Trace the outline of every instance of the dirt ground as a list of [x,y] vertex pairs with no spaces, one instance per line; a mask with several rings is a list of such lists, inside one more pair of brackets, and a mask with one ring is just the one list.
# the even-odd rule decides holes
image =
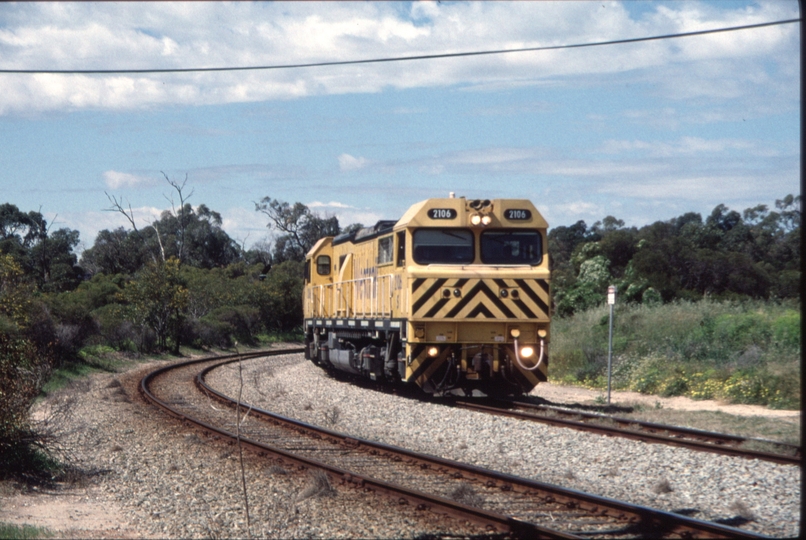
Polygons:
[[[118,504],[96,487],[49,491],[38,490],[23,494],[11,486],[0,485],[0,522],[48,528],[58,538],[142,538],[147,536],[141,531],[134,530],[126,521],[123,512]],[[665,398],[645,395],[633,392],[611,392],[611,404],[631,404],[642,403],[654,408],[659,404],[666,409],[699,410],[712,410],[740,416],[799,417],[800,411],[771,410],[759,406],[722,404],[715,401],[696,401],[682,397]],[[531,393],[554,404],[571,403],[594,403],[606,397],[606,393],[596,390],[543,383]]]
[[129,528],[122,512],[116,503],[107,499],[106,495],[98,489],[71,489],[67,490],[43,491],[39,490],[23,494],[18,492],[8,497],[0,495],[0,522],[47,528],[59,538],[140,538],[144,537],[137,531]]

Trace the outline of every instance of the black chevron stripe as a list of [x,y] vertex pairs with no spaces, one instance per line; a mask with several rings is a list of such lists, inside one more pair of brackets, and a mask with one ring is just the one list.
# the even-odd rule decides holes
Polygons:
[[452,318],[456,316],[474,297],[483,283],[480,281],[469,291],[464,296],[444,318]]
[[514,302],[519,309],[524,313],[525,317],[531,319],[535,319],[539,317],[533,312],[529,308],[522,300],[515,300]]
[[437,279],[433,285],[426,291],[420,297],[412,306],[412,312],[416,314],[422,307],[436,292],[448,279]]
[[427,280],[423,278],[418,278],[413,281],[412,286],[412,294]]
[[431,358],[426,356],[412,374],[409,380],[412,382],[416,382],[433,364],[434,362],[438,361],[438,357]]
[[483,303],[479,303],[468,315],[468,318],[474,318],[481,314],[488,318],[494,318],[493,314]]
[[422,318],[427,318],[434,317],[446,303],[447,303],[451,300],[448,298],[441,298]]
[[515,318],[515,316],[498,298],[483,281],[479,281],[449,313],[444,318],[453,318],[465,307],[480,293],[485,294],[502,313],[507,318]]
[[549,285],[547,281],[543,279],[538,279],[534,281],[538,282],[537,283],[543,290],[546,294],[549,294]]
[[497,308],[501,311],[505,318],[516,318],[515,314],[500,300],[498,296],[485,285],[485,286],[483,291],[490,300],[495,304]]
[[[540,309],[548,316],[549,310],[548,305],[538,296],[532,288],[528,286],[525,280],[521,279],[515,279],[516,282],[519,286]],[[540,285],[540,282],[545,280],[536,280]]]

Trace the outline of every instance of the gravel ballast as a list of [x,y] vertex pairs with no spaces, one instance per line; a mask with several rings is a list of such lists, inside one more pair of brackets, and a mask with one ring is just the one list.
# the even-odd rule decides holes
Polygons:
[[[427,512],[402,509],[398,501],[329,482],[320,471],[302,471],[289,464],[280,465],[244,450],[244,474],[248,492],[250,523],[247,528],[238,446],[214,439],[145,403],[137,392],[138,382],[148,372],[166,363],[159,361],[123,375],[96,374],[71,386],[48,400],[75,399],[68,422],[64,423],[63,445],[72,465],[81,471],[73,483],[16,495],[7,485],[0,492],[0,522],[46,526],[61,538],[381,538],[413,538],[424,535],[443,536],[458,533],[462,536],[484,534],[486,528]],[[70,495],[76,506],[50,510],[63,514],[52,519],[43,516],[54,499]],[[38,406],[37,415],[46,415],[47,403]],[[97,508],[108,508],[107,515],[98,515]]]
[[[299,355],[250,360],[242,362],[243,400],[283,415],[361,437],[612,498],[725,523],[775,537],[797,537],[800,530],[800,468],[646,444],[443,407],[365,389],[332,378]],[[65,510],[67,527],[56,528],[57,537],[130,538],[197,538],[246,537],[247,533],[237,448],[214,440],[145,404],[136,390],[141,376],[165,362],[156,362],[123,374],[97,374],[68,388],[63,395],[76,399],[63,441],[74,462],[85,474],[81,483],[52,491],[56,498],[70,496],[86,505]],[[428,521],[398,511],[393,500],[379,499],[353,489],[318,484],[312,474],[270,464],[246,452],[245,468],[253,536],[280,538],[412,538],[425,535],[455,534],[464,535],[483,533],[464,524]],[[0,521],[40,525],[50,523],[27,520],[41,494],[11,495],[6,488],[0,492]],[[208,380],[215,388],[235,396],[239,389],[237,364],[213,372]],[[106,515],[92,519],[90,509],[107,508]]]
[[[796,537],[800,534],[801,478],[800,467],[718,455],[570,430],[420,402],[366,389],[332,378],[298,354],[298,361],[268,359],[244,361],[242,365],[243,401],[279,414],[361,437],[540,481],[663,510],[682,512],[697,519],[720,522],[776,537]],[[222,392],[235,396],[239,390],[237,364],[212,372],[207,382]]]

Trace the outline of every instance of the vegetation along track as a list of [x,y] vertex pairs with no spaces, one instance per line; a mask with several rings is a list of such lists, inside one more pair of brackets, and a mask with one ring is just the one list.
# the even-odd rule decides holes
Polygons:
[[[458,399],[445,402],[451,405],[471,410],[549,424],[607,435],[628,438],[649,443],[657,443],[683,447],[695,450],[791,465],[802,465],[801,447],[778,442],[688,428],[660,424],[589,412],[582,412],[563,407],[550,406],[520,401],[488,399],[482,402]],[[760,444],[775,451],[758,450],[749,447]]]
[[[206,372],[239,358],[204,359],[209,365],[199,373],[201,361],[186,362],[163,368],[148,375],[141,381],[141,390],[146,398],[179,417],[226,437],[240,437],[241,442],[278,461],[296,463],[299,468],[313,468],[325,471],[333,481],[375,492],[388,494],[398,499],[403,507],[451,515],[486,525],[488,530],[523,537],[571,538],[592,536],[614,538],[637,537],[672,538],[760,538],[756,534],[738,529],[534,481],[351,437],[240,404],[242,417],[248,419],[238,426],[236,436],[232,410],[220,411],[204,400],[190,397],[191,380],[208,395],[236,406],[236,401],[218,393],[204,383]],[[271,351],[274,355],[299,352],[295,350]],[[251,417],[258,417],[263,421],[253,422]],[[455,502],[459,498],[468,504]]]

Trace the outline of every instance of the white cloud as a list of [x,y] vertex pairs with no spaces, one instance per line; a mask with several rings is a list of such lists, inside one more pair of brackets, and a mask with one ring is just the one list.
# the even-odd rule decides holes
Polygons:
[[308,208],[328,208],[351,209],[355,207],[339,202],[335,201],[328,202],[326,203],[318,201],[314,201],[307,204]]
[[132,188],[141,186],[152,185],[155,183],[153,178],[125,173],[112,170],[104,172],[102,176],[107,187],[111,189]]
[[363,168],[368,164],[368,160],[362,157],[354,157],[350,155],[345,153],[338,156],[339,167],[341,171],[346,172],[352,171],[359,170]]
[[466,152],[456,155],[451,161],[462,164],[479,165],[489,165],[509,163],[532,159],[536,157],[536,151],[532,149],[508,148],[491,148],[480,151]]
[[271,233],[267,226],[268,219],[264,214],[257,212],[253,209],[241,207],[233,207],[219,213],[222,215],[222,229],[234,240],[241,245],[245,245],[247,249],[255,243],[260,241]]
[[603,212],[602,208],[596,204],[584,201],[575,201],[570,203],[554,205],[552,207],[552,211],[560,212],[576,216],[587,215],[598,215]]
[[352,211],[338,212],[336,215],[339,221],[340,226],[343,228],[354,223],[360,223],[366,226],[371,226],[383,219],[398,219],[402,216],[385,216],[373,211],[356,209]]
[[607,140],[602,144],[601,151],[608,154],[618,154],[626,152],[637,151],[649,157],[669,157],[702,154],[722,154],[732,151],[738,151],[755,155],[769,155],[769,151],[757,148],[756,144],[749,141],[737,139],[707,139],[699,137],[685,136],[674,142],[652,141],[653,142],[638,140],[629,141],[623,140]]
[[[85,4],[10,4],[4,7],[3,27],[0,31],[0,67],[26,69],[178,68],[291,64],[567,44],[663,34],[797,17],[797,3],[769,2],[745,9],[689,2],[660,5],[637,20],[620,3],[578,2],[481,2],[432,4],[414,3],[408,12],[397,3],[333,3],[318,4],[298,3],[178,3],[93,5]],[[786,26],[689,38],[631,44],[600,48],[522,53],[455,59],[317,68],[242,72],[97,75],[4,75],[4,91],[0,98],[0,114],[48,110],[141,108],[164,104],[211,104],[293,98],[308,95],[373,92],[385,89],[458,85],[492,87],[556,83],[561,77],[644,71],[659,82],[659,91],[678,97],[745,94],[770,84],[757,59],[779,62],[782,67],[797,47],[797,25]],[[670,70],[681,76],[668,77]]]

